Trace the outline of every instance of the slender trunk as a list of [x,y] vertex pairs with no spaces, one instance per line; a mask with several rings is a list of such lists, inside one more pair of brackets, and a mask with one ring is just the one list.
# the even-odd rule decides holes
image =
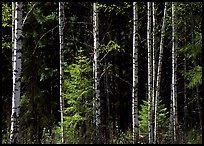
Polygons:
[[133,80],[132,97],[132,119],[133,125],[132,123],[133,133],[133,144],[137,143],[138,142],[139,134],[138,125],[139,127],[138,118],[138,4],[137,2],[133,2]]
[[13,63],[14,65],[14,44],[15,36],[14,38],[15,34],[15,2],[12,2],[12,71],[14,66]]
[[[155,107],[154,103],[155,105],[155,78],[156,72],[155,74],[156,68],[155,53],[155,39],[156,41],[155,36],[155,2],[152,2],[152,15],[153,19],[152,17],[153,22],[153,26],[152,35],[153,33],[152,38],[152,62],[153,60],[152,67],[153,70],[152,73],[153,71],[152,76],[153,74],[152,81],[152,94],[154,109]],[[154,114],[155,119],[154,117],[154,130],[155,128],[154,132],[154,136],[153,140],[154,138],[154,143],[156,142],[156,138],[157,132],[156,133],[157,126],[156,117],[157,119],[156,115],[156,111]]]
[[152,59],[151,54],[152,56],[151,47],[151,41],[150,37],[151,31],[151,2],[147,2],[147,14],[148,12],[147,17],[147,37],[148,53],[148,103],[149,101],[148,106],[148,138],[149,144],[152,144],[153,142],[153,133],[152,116],[152,94],[151,90],[152,86]]
[[166,17],[167,6],[168,2],[165,2],[164,10],[163,21],[161,30],[161,34],[160,47],[159,58],[157,72],[156,90],[155,97],[155,120],[154,118],[155,123],[154,128],[155,126],[154,132],[155,130],[154,134],[155,132],[155,140],[154,140],[157,144],[157,133],[156,135],[158,127],[157,124],[157,116],[158,112],[157,114],[158,108],[158,98],[160,95],[160,91],[161,75],[162,66],[163,50],[164,49],[163,46],[165,29],[166,21],[165,19]]
[[95,137],[96,143],[100,143],[100,138],[101,140],[100,133],[100,126],[101,122],[100,117],[100,100],[99,95],[100,97],[99,82],[99,73],[98,56],[99,39],[98,18],[98,11],[96,7],[97,3],[98,2],[94,2],[93,5],[93,30],[94,46],[94,68],[93,66],[94,72],[94,82],[95,98],[95,115],[95,119],[96,133]]
[[12,102],[12,106],[11,121],[11,125],[10,142],[11,144],[18,143],[19,124],[20,105],[20,87],[21,81],[20,83],[21,77],[21,46],[22,28],[22,2],[16,2],[15,12],[15,32],[14,49],[14,53],[13,72],[13,83]]
[[176,109],[177,108],[176,101],[176,75],[175,77],[176,73],[175,71],[176,71],[175,67],[176,69],[176,54],[175,49],[176,45],[175,38],[175,17],[174,6],[174,2],[172,2],[172,87],[171,85],[172,89],[172,93],[171,91],[172,95],[171,94],[173,102],[173,103],[172,107],[173,105],[173,114],[172,112],[173,116],[173,141],[175,142],[177,141],[176,136],[177,119],[176,116],[177,118]]
[[176,52],[175,50],[177,46],[176,36],[176,32],[175,15],[174,8],[174,4],[172,1],[172,77],[171,92],[170,109],[170,127],[169,127],[171,138],[171,143],[175,143],[177,140],[176,134],[177,128],[178,119],[177,118],[177,97],[176,80]]
[[60,58],[60,101],[61,123],[61,135],[62,137],[61,142],[64,143],[64,134],[63,117],[64,101],[63,97],[62,93],[63,95],[64,81],[64,53],[63,55],[64,47],[64,37],[63,33],[64,25],[64,4],[63,2],[59,2],[59,34],[60,52],[59,50]]

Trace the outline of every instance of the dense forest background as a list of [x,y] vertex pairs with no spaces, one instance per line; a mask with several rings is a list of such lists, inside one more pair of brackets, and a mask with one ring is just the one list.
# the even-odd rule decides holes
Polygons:
[[[22,12],[24,23],[22,31],[22,58],[20,105],[18,143],[37,144],[46,144],[61,143],[60,100],[60,61],[59,48],[60,44],[59,39],[59,2],[23,2]],[[98,12],[99,45],[98,52],[100,103],[100,117],[101,121],[100,134],[100,143],[132,143],[132,119],[133,55],[133,2],[98,2],[97,8]],[[94,50],[93,45],[94,41],[93,34],[93,2],[64,2],[64,13],[65,23],[63,31],[64,35],[64,88],[63,92],[64,104],[64,143],[95,143],[94,137],[95,129],[93,122],[94,101],[93,76],[93,58]],[[177,46],[176,50],[177,54],[176,71],[177,111],[178,123],[176,132],[177,140],[173,143],[202,143],[202,98],[201,94],[202,78],[202,30],[201,26],[202,18],[202,2],[175,2],[175,14]],[[9,143],[9,139],[11,126],[12,94],[12,30],[12,2],[2,2],[2,52],[1,56],[2,76],[2,144]],[[148,120],[148,70],[147,19],[147,2],[138,2],[138,85],[139,135],[138,143],[148,143],[148,130],[147,126]],[[169,125],[172,73],[172,6],[170,1],[167,6],[166,22],[164,38],[160,92],[158,108],[158,143],[170,143]],[[158,62],[160,40],[164,9],[164,2],[155,2],[156,13],[155,14],[156,21],[155,34],[155,54],[156,62]]]

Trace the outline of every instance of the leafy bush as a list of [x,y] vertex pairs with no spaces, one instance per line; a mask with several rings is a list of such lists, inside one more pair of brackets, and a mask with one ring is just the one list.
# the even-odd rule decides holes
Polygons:
[[78,50],[78,56],[74,58],[76,59],[76,63],[74,63],[70,65],[65,64],[65,69],[64,69],[66,76],[65,75],[64,86],[64,95],[63,95],[65,102],[64,115],[64,119],[65,135],[66,139],[65,142],[68,143],[86,143],[88,140],[90,143],[91,135],[90,138],[86,139],[89,136],[86,136],[86,135],[91,133],[87,132],[92,128],[87,128],[87,124],[89,124],[92,118],[93,110],[93,93],[92,80],[92,76],[89,76],[90,73],[92,73],[91,60],[85,56],[83,54],[83,50]]
[[[157,141],[162,141],[167,138],[168,126],[169,121],[167,107],[166,109],[165,104],[163,104],[161,99],[159,97],[158,108],[158,113],[157,122],[158,124],[157,139],[158,137]],[[139,131],[140,143],[147,143],[148,141],[148,101],[143,100],[143,103],[141,105],[141,110],[139,112]],[[154,122],[153,120],[153,124],[154,126]]]
[[186,143],[189,144],[202,144],[202,131],[198,130],[197,130],[194,128],[192,129],[188,132],[187,141]]
[[113,144],[131,144],[132,142],[132,132],[133,131],[129,130],[126,132],[120,131],[122,130],[117,130],[118,132],[117,136],[115,135],[116,136],[112,136],[111,141],[110,143]]

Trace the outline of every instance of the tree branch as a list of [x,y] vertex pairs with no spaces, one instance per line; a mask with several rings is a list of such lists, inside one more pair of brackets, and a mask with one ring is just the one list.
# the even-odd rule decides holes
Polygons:
[[36,4],[35,2],[25,17],[22,24],[22,29],[23,27],[25,22],[28,16],[31,12]]
[[52,31],[60,25],[58,25],[56,26],[45,33],[44,33],[38,41],[34,49],[33,54],[34,55],[36,49],[40,41],[45,35],[51,31]]

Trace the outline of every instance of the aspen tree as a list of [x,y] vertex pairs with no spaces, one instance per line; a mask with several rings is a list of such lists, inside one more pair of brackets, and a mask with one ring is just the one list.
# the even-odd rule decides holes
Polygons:
[[15,36],[14,38],[15,34],[15,2],[12,2],[12,70],[13,70],[14,56],[14,44]]
[[15,37],[14,41],[13,65],[13,85],[12,100],[12,104],[11,123],[11,128],[10,139],[10,143],[13,144],[18,143],[19,124],[20,105],[20,96],[21,78],[21,47],[22,29],[22,2],[16,2],[15,5],[15,32],[14,37]]
[[[152,38],[152,63],[153,61],[152,66],[152,70],[153,68],[152,74],[153,78],[152,76],[152,95],[154,105],[155,103],[155,82],[156,68],[155,53],[155,2],[152,2],[152,22],[153,20],[152,24],[153,22]],[[155,144],[156,140],[156,133],[157,135],[156,131],[157,127],[156,128],[157,124],[157,119],[156,112],[154,114],[154,136],[153,140]],[[153,110],[155,111],[157,110]],[[155,105],[154,106],[155,108]]]
[[172,87],[171,85],[172,89],[172,99],[173,103],[172,101],[173,105],[172,104],[173,108],[173,131],[174,143],[176,140],[176,100],[175,93],[176,95],[175,90],[176,85],[175,80],[175,21],[174,16],[175,18],[174,11],[174,2],[172,2]]
[[138,4],[137,2],[133,2],[133,80],[132,97],[132,119],[133,125],[132,123],[133,133],[133,143],[137,143],[138,142],[139,132],[138,128],[139,124],[138,119]]
[[177,98],[176,81],[176,50],[175,50],[177,42],[176,44],[175,26],[176,28],[175,17],[175,12],[174,8],[175,6],[173,1],[172,3],[172,77],[171,92],[170,109],[170,133],[172,136],[172,140],[171,138],[172,143],[174,143],[178,140],[176,138],[177,116]]
[[160,95],[160,91],[161,77],[162,61],[163,56],[163,52],[164,46],[163,48],[164,40],[164,36],[166,23],[166,19],[164,18],[166,18],[167,6],[168,2],[165,2],[164,10],[163,21],[161,31],[160,49],[159,56],[158,66],[157,70],[156,85],[155,103],[154,104],[155,113],[154,117],[155,115],[155,121],[154,119],[155,124],[154,127],[155,127],[154,131],[155,135],[155,139],[154,142],[157,142],[157,134],[156,136],[157,130],[157,116],[158,112],[157,114],[158,106],[158,98]]
[[148,143],[151,144],[152,144],[153,140],[153,133],[152,116],[152,112],[153,114],[152,107],[152,63],[151,59],[152,61],[151,52],[151,41],[150,37],[151,31],[151,2],[147,2],[147,37],[148,53]]
[[64,104],[64,100],[62,94],[63,94],[64,82],[64,53],[63,55],[64,47],[64,36],[63,32],[64,28],[64,4],[63,2],[59,2],[59,37],[60,49],[59,53],[60,57],[60,105],[61,121],[61,133],[62,137],[61,142],[64,143],[64,133],[63,118]]
[[99,80],[99,72],[98,57],[99,39],[99,35],[98,18],[98,11],[96,7],[97,6],[97,2],[94,2],[93,5],[93,30],[94,48],[94,61],[93,65],[94,81],[94,91],[95,93],[94,98],[95,118],[94,123],[95,121],[96,130],[95,137],[96,143],[100,143],[100,126],[101,122],[100,117],[100,97]]

